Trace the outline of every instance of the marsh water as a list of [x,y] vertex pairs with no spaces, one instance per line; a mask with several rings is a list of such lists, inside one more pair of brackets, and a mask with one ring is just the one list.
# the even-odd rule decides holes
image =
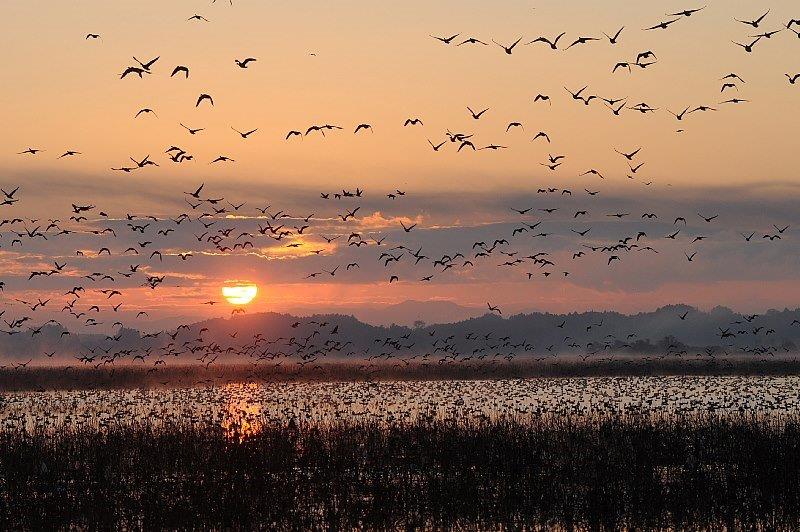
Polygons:
[[235,383],[217,386],[112,390],[75,390],[5,393],[0,396],[0,421],[6,428],[45,429],[74,426],[106,426],[113,423],[140,422],[215,424],[244,433],[256,431],[263,422],[325,422],[364,419],[392,422],[412,421],[420,417],[461,418],[544,415],[651,414],[753,413],[763,415],[795,414],[800,408],[800,377],[741,376],[719,377],[626,377],[550,378],[468,381],[329,382],[325,383]]

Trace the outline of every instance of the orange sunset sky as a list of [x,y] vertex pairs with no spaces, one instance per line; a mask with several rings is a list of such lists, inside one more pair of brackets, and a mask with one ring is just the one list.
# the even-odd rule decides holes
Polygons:
[[[0,207],[0,219],[23,219],[0,228],[0,274],[6,303],[51,298],[60,306],[65,292],[78,284],[106,287],[84,276],[109,271],[126,296],[118,315],[131,320],[143,309],[150,320],[230,314],[220,292],[225,281],[244,280],[257,284],[260,292],[247,311],[328,311],[434,299],[483,308],[488,300],[512,311],[610,309],[634,313],[670,303],[729,306],[744,311],[797,306],[799,292],[797,163],[800,85],[791,85],[784,74],[800,72],[800,39],[785,24],[800,14],[795,2],[720,1],[664,30],[643,31],[642,20],[656,24],[687,5],[677,2],[580,1],[304,2],[222,1],[12,2],[4,4],[0,45],[5,50],[0,87],[0,184],[6,192],[19,186],[15,203]],[[641,232],[653,252],[626,252],[616,264],[589,250]],[[582,35],[602,39],[558,52],[531,40],[565,31],[561,49]],[[429,146],[447,140],[446,131],[470,134],[475,146],[502,145],[502,149],[472,151],[449,141],[439,152]],[[612,114],[601,98],[651,105],[655,112]],[[475,258],[475,242],[510,239],[506,254]],[[644,50],[654,53],[653,65],[611,73],[616,62],[633,60]],[[202,198],[222,198],[223,213],[186,204],[202,182]],[[135,59],[159,58],[148,75],[119,77]],[[749,54],[734,44],[765,30],[780,30]],[[35,238],[22,231],[48,227],[50,218],[71,234]],[[538,252],[548,253],[553,265],[501,263]],[[311,124],[334,124],[343,129],[284,139],[290,130],[305,132]],[[110,312],[104,294],[90,290],[80,302]],[[279,241],[257,231],[268,222],[293,232]],[[703,105],[718,108],[677,121],[671,113]],[[72,204],[95,206],[84,221],[70,221]],[[619,152],[641,147],[633,162],[645,164],[634,174]],[[129,229],[127,213],[143,224],[149,214],[156,218],[144,233]],[[177,145],[193,160],[174,164],[164,150]],[[111,171],[147,157],[158,164],[127,172]],[[568,94],[583,87],[598,98],[586,106]],[[771,12],[758,30],[733,20],[757,18],[769,7]],[[432,261],[458,252],[457,266],[444,271]],[[61,274],[28,278],[31,272],[53,269],[53,262],[67,264]],[[199,234],[227,229],[232,233],[213,245]],[[333,192],[364,190],[363,198],[333,200]],[[721,93],[722,77],[731,72],[743,80]],[[790,226],[777,241],[762,238],[776,227]],[[554,171],[542,165],[555,154],[566,156]],[[253,247],[229,250],[242,232]],[[523,39],[509,56],[491,40],[507,44]],[[521,222],[542,225],[510,238]],[[149,275],[166,277],[157,289],[145,285]],[[189,67],[189,77],[169,75],[177,64]],[[194,105],[202,92],[213,96],[214,105]],[[461,35],[448,46],[430,36]],[[142,266],[131,278],[118,276],[137,262]],[[378,257],[395,247],[396,265]],[[233,61],[248,57],[258,59],[242,70]],[[369,245],[348,246],[354,231]],[[624,26],[618,45],[604,38]],[[470,36],[488,44],[455,46]],[[412,252],[420,248],[427,258],[415,265]],[[404,120],[417,116],[424,124],[404,127]],[[549,94],[552,103],[534,102],[536,94]],[[91,232],[113,227],[117,238]],[[258,130],[245,140],[232,130]],[[357,215],[345,222],[339,216],[358,207]],[[466,108],[488,111],[476,121]],[[729,98],[747,99],[743,104],[720,104]],[[236,162],[210,163],[221,154]],[[191,136],[180,124],[204,130]],[[552,141],[530,139],[542,130]],[[679,239],[663,238],[680,226]],[[373,128],[353,134],[361,122]],[[706,223],[698,213],[719,217]],[[69,149],[81,154],[58,157]],[[184,212],[189,220],[173,223]]]

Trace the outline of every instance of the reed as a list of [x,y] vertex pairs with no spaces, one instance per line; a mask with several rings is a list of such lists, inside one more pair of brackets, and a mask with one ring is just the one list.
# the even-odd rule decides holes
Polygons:
[[0,430],[0,528],[8,530],[83,528],[175,529],[188,528],[279,529],[518,528],[522,526],[573,529],[729,528],[798,529],[800,519],[800,417],[716,416],[688,417],[663,415],[634,417],[610,416],[581,417],[557,416],[466,421],[422,419],[413,422],[383,424],[369,421],[281,423],[265,419],[257,433],[243,436],[212,426],[119,423],[108,428],[57,428],[49,433]]

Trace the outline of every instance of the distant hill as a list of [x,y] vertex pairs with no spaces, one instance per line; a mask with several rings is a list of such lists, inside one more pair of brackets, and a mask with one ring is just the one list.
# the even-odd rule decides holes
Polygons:
[[[289,314],[265,313],[213,319],[150,335],[131,329],[121,329],[115,335],[67,333],[60,325],[47,325],[35,337],[28,329],[0,336],[0,354],[7,360],[74,361],[73,356],[93,353],[92,360],[131,359],[137,355],[150,359],[173,358],[182,362],[205,361],[203,354],[209,352],[224,359],[245,356],[252,359],[274,359],[294,356],[310,360],[329,358],[376,359],[429,354],[432,360],[464,357],[553,356],[562,354],[601,355],[625,353],[649,355],[693,355],[698,353],[743,352],[762,356],[795,351],[800,339],[800,310],[772,310],[760,315],[745,316],[723,307],[704,312],[685,305],[670,305],[648,312],[626,315],[615,312],[586,312],[565,314],[533,313],[504,317],[488,314],[451,323],[413,327],[373,325],[348,315],[332,314],[297,317]],[[416,302],[407,302],[398,312],[413,312]],[[424,316],[435,322],[436,313],[432,311]],[[437,311],[448,309],[445,303]]]
[[[340,308],[331,313],[338,314],[351,315],[363,322],[372,325],[383,325],[388,326],[394,324],[412,327],[418,320],[428,324],[451,323],[481,316],[487,312],[487,308],[464,306],[448,301],[420,301],[408,300],[396,304],[381,306],[374,305],[355,308]],[[300,308],[289,310],[291,314],[304,315],[319,313]]]

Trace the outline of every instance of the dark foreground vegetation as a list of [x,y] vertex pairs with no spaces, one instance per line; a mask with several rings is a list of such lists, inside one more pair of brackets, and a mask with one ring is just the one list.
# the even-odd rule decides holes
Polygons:
[[690,419],[669,417],[571,419],[557,418],[471,422],[427,421],[392,426],[353,422],[330,425],[269,425],[245,439],[213,427],[124,425],[108,430],[57,431],[51,435],[0,431],[0,526],[3,530],[73,528],[104,529],[245,528],[277,529],[518,528],[522,526],[574,529],[669,528],[798,529],[800,523],[800,418],[708,417]]
[[572,357],[556,357],[545,360],[518,360],[493,364],[480,363],[461,363],[439,364],[435,362],[402,364],[392,363],[374,363],[366,370],[363,364],[343,361],[301,367],[293,363],[282,365],[222,364],[211,366],[184,364],[175,364],[158,367],[124,364],[97,368],[83,365],[65,366],[40,366],[21,368],[0,368],[0,391],[38,391],[60,389],[121,389],[143,387],[149,388],[162,386],[179,387],[226,384],[232,382],[320,382],[343,381],[402,381],[498,379],[547,377],[662,376],[779,376],[800,375],[800,361],[794,356],[759,358],[747,355],[709,358],[676,357],[652,359],[636,355],[624,356],[609,359],[597,360]]

